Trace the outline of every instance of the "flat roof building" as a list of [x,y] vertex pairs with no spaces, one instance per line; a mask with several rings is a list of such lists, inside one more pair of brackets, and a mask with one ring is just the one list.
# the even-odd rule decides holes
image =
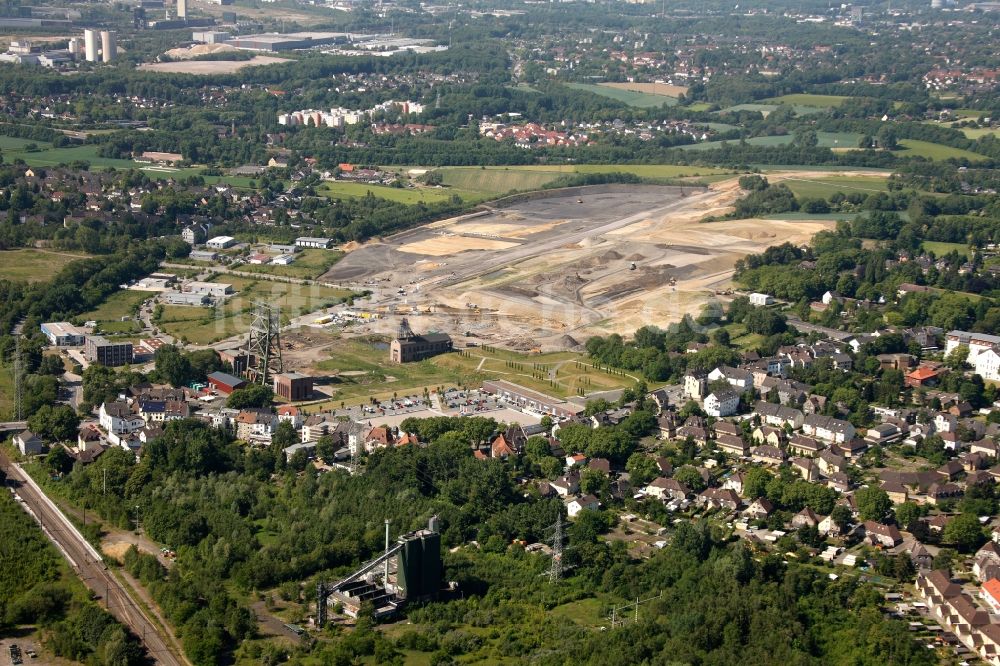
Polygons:
[[201,293],[188,293],[171,291],[164,294],[162,298],[164,303],[172,305],[191,306],[202,306],[211,303],[211,299],[208,295]]
[[112,342],[101,336],[85,336],[85,356],[88,361],[102,365],[114,367],[132,363],[134,359],[134,350],[131,342]]
[[210,239],[206,242],[206,247],[213,249],[225,249],[232,246],[236,243],[236,239],[230,236],[218,236]]
[[42,332],[49,340],[50,344],[58,346],[75,346],[84,344],[85,338],[86,337],[84,331],[67,322],[50,322],[41,324],[40,328]]
[[329,249],[332,245],[333,241],[329,238],[311,237],[300,237],[295,240],[295,245],[299,247],[314,248]]
[[306,400],[311,396],[313,387],[312,377],[294,372],[288,372],[274,376],[274,390],[275,394],[289,401],[293,401]]
[[192,294],[200,294],[216,298],[223,297],[233,293],[232,285],[226,283],[206,282],[193,281],[185,284],[183,288],[185,293]]

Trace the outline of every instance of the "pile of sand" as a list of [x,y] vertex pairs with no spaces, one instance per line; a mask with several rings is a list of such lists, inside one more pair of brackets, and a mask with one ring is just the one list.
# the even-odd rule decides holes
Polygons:
[[235,52],[239,50],[229,44],[201,44],[186,48],[177,48],[166,51],[164,54],[174,60],[184,60],[194,58],[201,56],[223,52]]
[[615,261],[623,259],[624,255],[614,250],[609,250],[599,257],[600,259],[605,262]]
[[633,254],[625,258],[626,261],[635,262],[644,260],[646,258],[644,255],[637,253],[633,253]]
[[579,341],[567,334],[562,336],[559,340],[559,345],[564,348],[568,350],[573,350],[579,347],[580,345]]

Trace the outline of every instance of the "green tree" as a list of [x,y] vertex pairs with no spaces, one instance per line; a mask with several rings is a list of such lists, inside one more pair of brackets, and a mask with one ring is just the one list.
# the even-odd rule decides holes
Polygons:
[[233,391],[227,399],[227,407],[234,409],[263,408],[272,404],[274,395],[272,387],[258,384],[250,384],[247,387]]
[[879,521],[883,520],[892,508],[892,503],[887,493],[882,489],[875,487],[859,488],[855,493],[855,500],[861,520],[868,520]]
[[626,470],[630,476],[630,481],[633,487],[641,487],[646,485],[659,475],[659,469],[655,461],[645,453],[637,452],[631,455],[626,463]]
[[947,523],[942,534],[942,538],[945,543],[953,544],[962,553],[974,552],[987,539],[976,515],[964,512]]

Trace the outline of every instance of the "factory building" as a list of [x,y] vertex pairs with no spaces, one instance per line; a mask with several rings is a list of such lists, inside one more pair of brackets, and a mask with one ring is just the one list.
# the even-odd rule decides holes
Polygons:
[[47,322],[40,325],[42,333],[48,338],[51,345],[58,346],[74,346],[84,344],[85,336],[84,331],[67,322]]

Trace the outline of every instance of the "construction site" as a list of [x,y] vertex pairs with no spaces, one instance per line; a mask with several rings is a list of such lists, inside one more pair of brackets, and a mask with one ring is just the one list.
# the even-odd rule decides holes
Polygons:
[[815,233],[835,224],[828,220],[772,220],[754,219],[702,222],[705,217],[727,214],[741,192],[735,178],[706,186],[604,185],[563,190],[427,225],[354,248],[321,279],[373,293],[355,305],[386,316],[350,329],[355,333],[391,335],[401,316],[406,316],[416,329],[450,334],[457,344],[489,344],[522,351],[577,350],[590,336],[617,333],[627,335],[646,324],[663,326],[700,311],[707,302],[730,294],[734,264],[742,257],[782,242],[807,243]]

